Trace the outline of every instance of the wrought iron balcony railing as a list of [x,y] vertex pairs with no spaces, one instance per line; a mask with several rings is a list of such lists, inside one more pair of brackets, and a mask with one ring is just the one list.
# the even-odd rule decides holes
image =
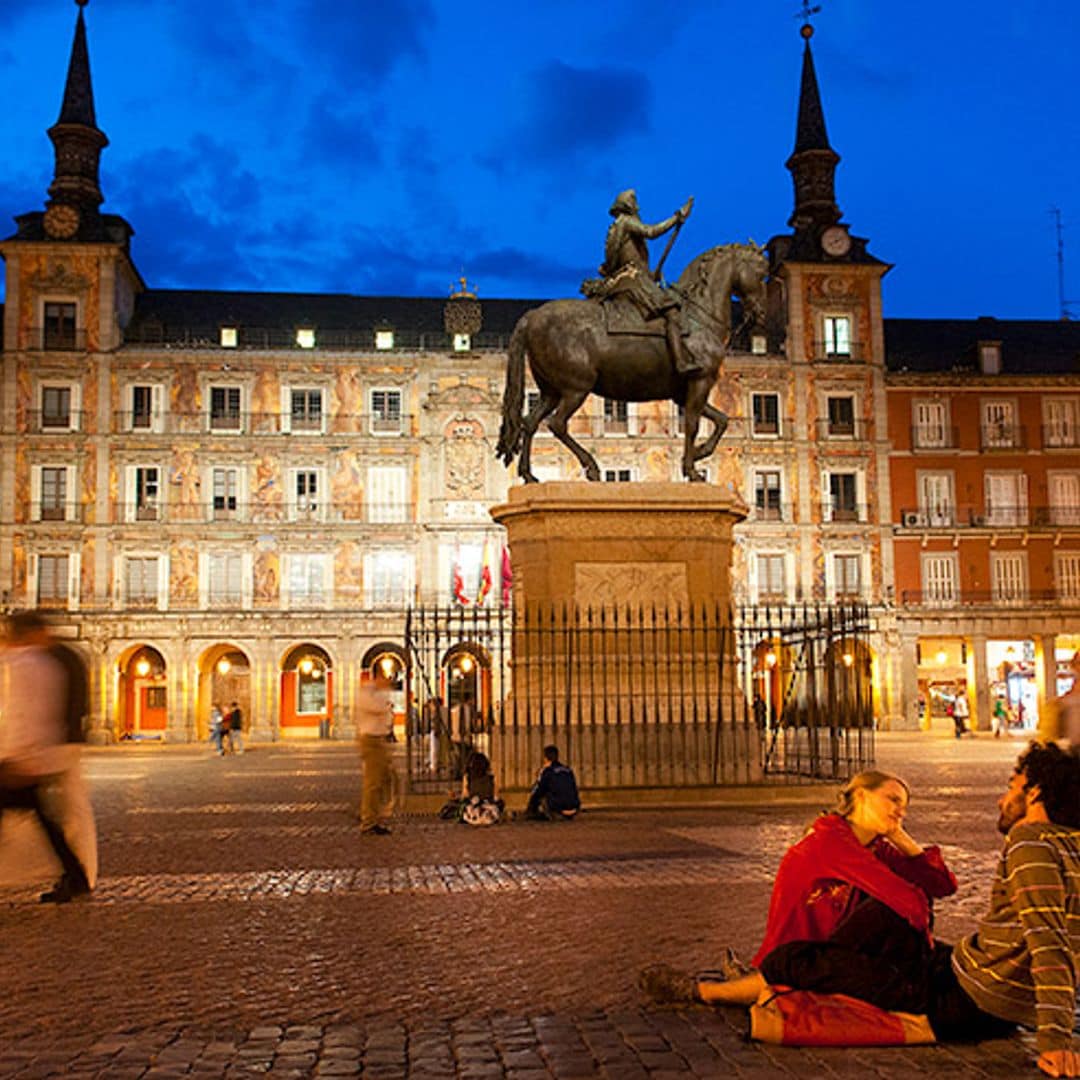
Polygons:
[[143,413],[116,410],[113,414],[114,432],[137,435],[178,434],[262,435],[281,434],[285,436],[318,434],[369,435],[379,437],[413,434],[415,430],[414,415],[387,416],[382,414],[341,414],[319,418],[302,418],[274,412],[231,412],[214,414],[206,411]]
[[959,429],[948,425],[928,424],[926,425],[915,425],[911,427],[911,444],[913,450],[928,451],[933,451],[958,448],[959,444]]
[[26,413],[27,432],[33,434],[59,434],[77,432],[83,429],[86,415],[82,410],[51,411],[31,410]]
[[819,439],[863,440],[867,438],[868,428],[867,422],[861,418],[844,421],[829,419],[818,419],[817,424],[817,435]]
[[980,447],[984,450],[1017,450],[1026,448],[1026,432],[1023,426],[1008,423],[983,424],[980,429]]
[[355,524],[408,524],[415,520],[414,507],[409,503],[351,503],[338,501],[295,503],[240,502],[230,497],[210,501],[188,502],[168,502],[153,500],[114,503],[112,517],[114,524],[138,524],[149,523],[192,524],[212,522],[226,522],[262,524],[309,524],[318,523]]
[[29,328],[23,335],[23,348],[35,351],[84,351],[86,347],[86,332],[82,329],[62,329],[38,326]]

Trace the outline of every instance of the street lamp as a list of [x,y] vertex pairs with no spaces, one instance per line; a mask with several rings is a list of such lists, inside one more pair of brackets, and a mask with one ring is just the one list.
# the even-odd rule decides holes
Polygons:
[[777,654],[770,649],[765,655],[764,659],[766,667],[765,687],[766,731],[770,732],[773,725],[772,688],[773,671],[777,663]]
[[228,658],[223,656],[217,663],[217,670],[219,674],[223,676],[228,674],[231,669],[231,663]]
[[135,666],[136,673],[140,678],[144,678],[150,673],[150,663],[145,657],[141,657],[137,662]]

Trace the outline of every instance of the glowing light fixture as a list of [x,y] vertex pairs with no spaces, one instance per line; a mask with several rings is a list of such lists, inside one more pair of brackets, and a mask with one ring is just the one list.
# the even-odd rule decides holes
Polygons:
[[150,663],[144,656],[137,661],[135,668],[136,673],[140,678],[144,678],[149,674],[151,667]]
[[854,658],[853,654],[849,652],[845,652],[842,657],[843,664],[847,667],[851,667],[854,662]]
[[217,672],[223,676],[228,674],[231,669],[231,663],[227,657],[222,657],[217,664]]
[[473,658],[470,655],[466,654],[461,658],[459,666],[462,672],[467,674],[473,670],[474,664]]
[[383,676],[387,678],[392,678],[397,669],[397,663],[394,657],[387,655],[382,657],[379,663]]
[[314,667],[314,661],[309,657],[305,657],[300,662],[298,666],[301,673],[305,675],[311,675]]
[[777,662],[777,655],[771,650],[765,654],[765,663],[768,668],[774,668]]
[[944,666],[948,658],[948,654],[944,649],[940,649],[936,654],[936,659],[939,665]]

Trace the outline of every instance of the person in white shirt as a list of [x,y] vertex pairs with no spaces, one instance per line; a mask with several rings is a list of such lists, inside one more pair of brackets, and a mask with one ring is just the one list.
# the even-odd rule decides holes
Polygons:
[[393,730],[393,709],[390,695],[391,681],[380,673],[361,685],[356,701],[356,729],[362,766],[362,788],[360,818],[362,835],[385,835],[390,832],[389,820],[393,804],[393,794],[396,784],[389,741]]

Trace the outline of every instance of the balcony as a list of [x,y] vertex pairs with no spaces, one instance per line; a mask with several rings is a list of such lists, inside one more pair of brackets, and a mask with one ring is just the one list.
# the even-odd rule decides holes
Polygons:
[[1075,449],[1080,447],[1080,429],[1071,424],[1055,424],[1053,425],[1043,425],[1041,429],[1042,445],[1044,449]]
[[134,503],[116,501],[112,508],[113,524],[139,524],[162,523],[199,525],[211,522],[222,523],[300,525],[328,522],[342,524],[410,524],[416,519],[413,504],[400,502],[388,503],[336,502],[291,504],[238,502],[232,499],[214,501]]
[[34,351],[86,351],[86,330],[70,328],[30,327],[24,336],[24,348]]
[[[134,436],[220,434],[226,436],[253,435],[281,435],[286,438],[293,434],[329,434],[391,436],[411,435],[414,430],[414,418],[411,414],[389,417],[378,414],[341,414],[333,416],[298,418],[294,416],[290,419],[291,432],[282,422],[288,416],[275,412],[231,412],[211,415],[205,412],[167,412],[151,414],[126,411],[113,411],[113,433]],[[71,430],[71,428],[50,427],[45,430]],[[71,414],[79,424],[81,414]],[[33,413],[30,417],[40,417],[40,413]]]
[[813,343],[813,357],[816,362],[862,362],[864,358],[864,345],[859,342],[850,342],[846,351],[836,351],[835,346],[822,340],[818,340]]
[[940,528],[953,528],[957,526],[960,519],[956,508],[951,506],[937,506],[933,508],[901,509],[900,514],[900,527],[907,529]]
[[777,504],[775,505],[754,505],[751,509],[751,519],[756,522],[789,523],[794,520],[794,509],[793,504]]
[[864,504],[853,504],[843,505],[826,503],[821,505],[821,514],[823,523],[865,523],[868,519],[868,507]]
[[958,428],[943,425],[932,424],[928,425],[915,425],[910,428],[912,450],[927,451],[933,451],[955,449],[959,446],[959,432]]
[[817,420],[817,435],[819,439],[866,440],[868,431],[868,425],[866,421],[860,418],[844,421],[821,419]]
[[81,522],[85,519],[84,505],[78,502],[52,503],[39,502],[30,504],[30,521],[36,523]]
[[1049,590],[968,590],[961,592],[958,587],[953,593],[937,590],[903,590],[900,594],[901,607],[934,608],[932,609],[984,607],[1052,605],[1059,606],[1080,606],[1080,598],[1061,591]]
[[1070,506],[1053,506],[1049,507],[1036,507],[1031,510],[1032,524],[1041,527],[1075,527],[1080,526],[1080,507]]
[[60,434],[80,431],[83,427],[84,419],[84,413],[80,410],[69,410],[62,412],[44,412],[40,410],[32,410],[27,412],[27,432],[34,434]]
[[1022,426],[1009,423],[1000,422],[980,426],[980,448],[985,451],[1012,451],[1026,448],[1026,432]]

